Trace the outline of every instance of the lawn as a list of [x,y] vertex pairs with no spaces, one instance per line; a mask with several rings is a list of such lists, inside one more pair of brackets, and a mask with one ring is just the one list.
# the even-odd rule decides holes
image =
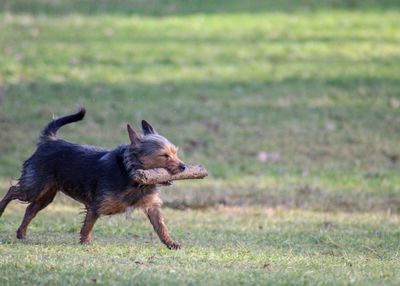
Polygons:
[[132,221],[119,216],[100,220],[95,228],[94,243],[91,247],[77,245],[80,220],[77,206],[52,205],[38,217],[32,225],[28,240],[20,243],[14,236],[14,231],[21,218],[21,206],[16,206],[6,212],[0,223],[0,254],[0,284],[45,284],[49,285],[62,284],[70,285],[87,284],[166,285],[179,283],[185,285],[236,285],[339,284],[343,285],[354,284],[363,285],[396,284],[400,281],[399,262],[400,217],[377,214],[352,214],[291,210],[276,208],[249,208],[221,207],[216,209],[179,211],[167,209],[165,213],[174,237],[185,245],[181,251],[170,251],[159,243],[144,215],[138,212],[133,214]]
[[203,181],[178,182],[162,191],[167,219],[176,238],[184,243],[183,251],[172,252],[162,247],[154,236],[148,236],[152,229],[143,216],[135,213],[133,220],[125,221],[120,217],[103,219],[95,228],[95,245],[88,247],[77,246],[80,219],[78,206],[62,197],[36,217],[26,242],[17,242],[13,236],[22,216],[22,206],[14,202],[0,219],[0,284],[27,284],[31,281],[44,284],[78,284],[82,282],[108,284],[113,280],[123,283],[237,284],[399,284],[400,215],[400,4],[396,1],[352,0],[252,1],[91,1],[7,0],[0,3],[0,190],[5,191],[12,180],[18,178],[21,164],[33,151],[40,130],[52,117],[70,113],[83,104],[88,111],[85,121],[60,129],[59,136],[68,140],[111,148],[129,141],[124,127],[128,121],[138,128],[142,117],[152,123],[158,131],[180,147],[181,157],[187,162],[204,164],[212,175]]

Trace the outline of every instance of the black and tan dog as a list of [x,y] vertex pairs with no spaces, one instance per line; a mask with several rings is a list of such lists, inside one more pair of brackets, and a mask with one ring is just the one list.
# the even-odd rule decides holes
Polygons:
[[50,204],[58,191],[62,192],[85,205],[86,214],[80,234],[80,243],[91,243],[91,231],[97,219],[102,215],[110,215],[124,212],[129,207],[137,207],[142,209],[148,217],[161,241],[170,249],[177,249],[181,246],[171,239],[160,210],[162,202],[155,185],[145,186],[140,186],[131,180],[129,174],[136,169],[167,168],[172,174],[185,170],[185,164],[177,157],[177,148],[164,137],[158,134],[150,124],[143,120],[142,122],[143,136],[136,133],[128,123],[127,128],[131,144],[122,145],[111,151],[97,147],[71,143],[57,138],[56,133],[58,129],[64,125],[81,120],[85,114],[85,109],[81,108],[77,113],[53,120],[43,130],[35,153],[23,163],[22,174],[16,185],[11,187],[0,203],[0,216],[10,201],[15,199],[30,203],[26,210],[24,218],[17,232],[17,238],[24,239],[29,224],[38,212]]

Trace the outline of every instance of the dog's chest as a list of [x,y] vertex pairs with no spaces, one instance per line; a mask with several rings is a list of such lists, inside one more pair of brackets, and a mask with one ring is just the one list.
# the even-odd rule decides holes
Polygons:
[[99,213],[103,215],[109,215],[121,213],[125,211],[129,206],[129,204],[128,204],[117,197],[112,196],[105,198],[101,203],[99,209]]
[[141,207],[146,204],[146,206],[150,202],[159,202],[158,193],[155,188],[141,189],[143,190],[131,188],[125,191],[124,193],[116,195],[110,195],[104,198],[100,205],[99,210],[100,214],[109,215],[121,213],[125,212],[128,207]]

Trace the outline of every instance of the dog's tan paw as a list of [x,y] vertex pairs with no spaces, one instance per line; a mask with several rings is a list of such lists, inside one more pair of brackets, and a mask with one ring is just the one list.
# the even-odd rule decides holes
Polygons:
[[168,242],[167,247],[172,250],[176,250],[181,249],[181,244],[173,241],[169,243]]

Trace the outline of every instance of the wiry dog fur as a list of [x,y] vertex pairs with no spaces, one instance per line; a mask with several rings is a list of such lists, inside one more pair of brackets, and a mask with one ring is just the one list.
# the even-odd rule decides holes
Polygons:
[[186,165],[177,157],[177,148],[163,136],[159,135],[151,125],[143,120],[142,124],[143,136],[138,135],[128,123],[127,128],[131,144],[122,145],[110,151],[98,147],[76,144],[65,141],[56,137],[57,130],[64,125],[81,120],[85,114],[85,109],[81,108],[77,113],[53,120],[42,131],[35,153],[23,163],[22,174],[16,185],[11,187],[0,203],[0,216],[10,201],[17,199],[21,201],[30,203],[27,208],[22,222],[17,232],[17,238],[21,239],[25,238],[28,225],[38,212],[50,204],[58,191],[60,191],[85,205],[86,214],[80,234],[80,243],[91,243],[91,231],[97,219],[102,215],[110,215],[124,212],[128,207],[139,207],[145,212],[159,237],[162,242],[170,249],[177,249],[181,246],[171,238],[160,211],[162,203],[155,185],[141,186],[131,180],[129,174],[136,169],[166,168],[173,174],[184,170]]

